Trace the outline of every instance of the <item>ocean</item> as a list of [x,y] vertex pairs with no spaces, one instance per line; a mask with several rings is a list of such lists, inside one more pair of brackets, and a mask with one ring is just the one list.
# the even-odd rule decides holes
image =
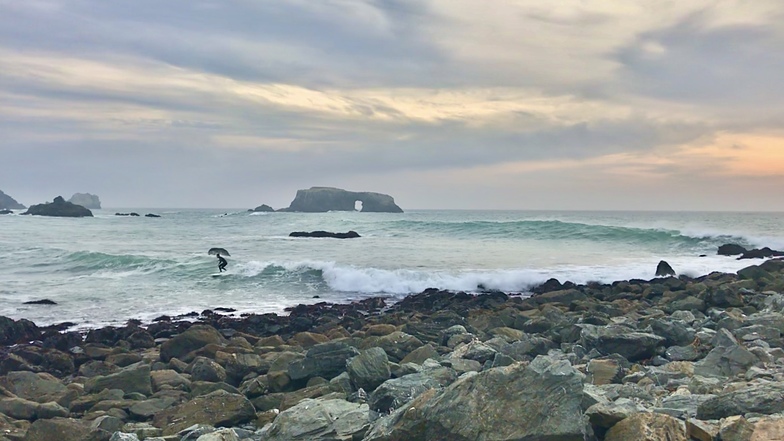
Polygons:
[[[633,212],[412,210],[398,214],[349,212],[309,213],[251,213],[243,210],[189,209],[124,209],[93,210],[95,218],[60,218],[13,215],[0,215],[0,314],[14,319],[27,318],[40,326],[70,321],[82,328],[124,324],[129,318],[149,322],[162,315],[176,315],[220,307],[236,309],[236,313],[284,313],[284,308],[302,303],[345,302],[376,296],[389,297],[391,302],[429,288],[477,292],[490,289],[523,294],[551,277],[577,283],[653,278],[658,261],[667,260],[677,273],[695,277],[715,271],[732,272],[761,262],[717,255],[717,246],[733,242],[749,248],[766,246],[784,250],[784,213],[712,212]],[[352,239],[290,238],[289,232],[317,230],[337,232],[356,231],[363,237]],[[213,246],[229,250],[228,275],[216,278],[217,259],[206,252]],[[51,299],[56,305],[28,305],[23,302]],[[141,217],[114,216],[116,211],[141,213]],[[147,213],[159,214],[160,218],[143,217]]]

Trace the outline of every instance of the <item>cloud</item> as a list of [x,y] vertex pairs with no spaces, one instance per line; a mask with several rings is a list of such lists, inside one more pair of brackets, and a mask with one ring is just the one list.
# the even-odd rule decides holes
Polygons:
[[[595,191],[598,207],[615,208],[634,199],[623,192],[634,187],[644,194],[667,178],[694,186],[672,207],[685,207],[714,189],[706,183],[719,179],[750,185],[764,175],[773,183],[784,170],[776,152],[784,110],[778,79],[784,74],[782,10],[776,1],[727,1],[591,3],[573,0],[550,4],[527,0],[489,5],[466,0],[374,0],[286,1],[143,0],[132,3],[44,0],[20,2],[0,0],[0,147],[6,172],[3,191],[50,199],[59,188],[94,192],[128,205],[254,206],[261,202],[257,186],[281,207],[297,189],[317,185],[363,185],[426,205],[454,200],[476,207],[488,202],[485,192],[518,193],[522,181],[539,189],[542,199],[498,198],[497,203],[544,204],[560,199],[566,208],[582,200],[575,193]],[[475,194],[473,199],[445,197],[437,178],[458,195]],[[409,183],[426,182],[431,193]],[[231,192],[214,190],[216,181]]]

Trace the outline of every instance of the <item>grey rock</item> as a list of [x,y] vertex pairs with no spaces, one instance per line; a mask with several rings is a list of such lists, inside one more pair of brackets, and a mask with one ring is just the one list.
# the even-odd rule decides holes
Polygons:
[[678,412],[680,417],[684,415],[687,417],[692,418],[696,416],[699,405],[715,397],[715,395],[709,394],[692,394],[688,395],[671,395],[663,398],[662,401],[661,408],[674,410]]
[[84,441],[89,433],[97,431],[101,429],[91,429],[84,421],[67,418],[52,418],[54,419],[38,420],[34,421],[28,430],[23,441]]
[[32,421],[36,419],[38,410],[40,403],[17,397],[7,398],[0,399],[0,413],[1,413],[15,419],[26,420]]
[[111,433],[115,432],[120,431],[124,424],[122,420],[116,417],[108,415],[104,415],[98,417],[91,422],[90,427],[96,429],[101,429]]
[[710,351],[706,357],[698,362],[694,366],[694,375],[706,376],[731,377],[736,375],[745,373],[748,368],[760,362],[755,355],[745,348],[739,345],[734,336],[726,329],[720,329],[714,339],[716,347]]
[[127,393],[137,392],[147,396],[152,395],[151,376],[150,366],[142,362],[129,366],[115,373],[104,376],[99,376],[88,379],[85,384],[85,393],[96,393],[106,389],[119,389]]
[[404,359],[408,354],[420,347],[424,344],[417,338],[411,335],[401,331],[396,331],[380,337],[375,342],[374,346],[377,346],[383,349],[391,361],[397,363]]
[[116,432],[112,434],[112,435],[109,439],[109,441],[140,441],[139,437],[136,434],[132,433]]
[[225,344],[227,340],[214,328],[207,325],[194,325],[184,332],[168,340],[161,345],[160,350],[160,357],[163,362],[169,362],[173,357],[184,361],[186,355],[209,344]]
[[155,414],[170,407],[176,403],[176,399],[169,397],[165,397],[161,398],[154,398],[137,402],[128,409],[130,414],[138,419],[142,419],[142,420],[150,418]]
[[288,375],[293,380],[301,380],[316,377],[321,377],[327,379],[331,379],[338,375],[346,370],[347,361],[355,356],[359,355],[359,351],[354,347],[342,342],[337,341],[318,344],[309,349],[304,359],[291,362],[288,369]]
[[505,367],[490,369],[477,374],[466,374],[442,391],[431,390],[390,415],[376,421],[366,436],[365,441],[387,441],[404,439],[413,441],[441,439],[458,440],[540,440],[582,441],[590,429],[583,420],[581,406],[583,383],[583,376],[571,367],[567,360],[541,356],[525,367],[518,363]]
[[696,360],[701,357],[701,353],[695,346],[691,345],[684,346],[674,346],[668,347],[665,351],[665,356],[671,361],[692,361]]
[[344,440],[361,439],[368,427],[368,404],[359,404],[337,399],[327,400],[319,400],[305,399],[295,406],[280,413],[266,432],[265,441],[299,441],[322,440]]
[[436,364],[431,364],[427,362],[419,372],[388,380],[375,389],[369,397],[369,403],[371,410],[382,413],[387,413],[407,403],[429,389],[439,389],[450,384],[456,380],[457,376],[453,369]]
[[226,370],[219,364],[213,360],[202,356],[197,356],[188,367],[187,372],[191,374],[191,381],[224,382],[227,378]]
[[664,344],[665,339],[654,334],[638,332],[623,326],[608,326],[604,327],[589,325],[582,325],[581,345],[587,349],[597,349],[601,354],[606,355],[616,353],[631,361],[637,361],[653,357],[656,353],[656,348]]
[[613,426],[607,433],[604,439],[606,441],[620,441],[643,440],[648,441],[656,440],[679,441],[687,441],[687,439],[684,425],[677,419],[667,415],[656,413],[649,413],[645,412],[632,415]]
[[159,412],[154,416],[153,423],[156,427],[163,428],[163,435],[170,435],[198,423],[216,426],[231,426],[241,424],[252,420],[255,416],[255,410],[252,404],[246,397],[236,394],[231,394],[225,391],[219,390],[206,395],[197,397],[189,401]]
[[202,435],[195,441],[240,441],[240,437],[239,437],[234,429],[228,428],[223,428],[207,434]]
[[390,378],[391,374],[388,358],[383,349],[377,347],[361,351],[359,355],[350,360],[347,367],[347,372],[352,382],[357,388],[361,388],[367,391],[371,391]]
[[165,369],[161,370],[157,370],[151,371],[152,392],[158,392],[162,390],[175,390],[190,391],[191,387],[191,380],[171,369]]
[[71,391],[56,378],[47,373],[36,373],[25,371],[17,371],[15,372],[9,372],[4,378],[0,377],[0,384],[10,392],[19,397],[40,403],[54,401],[66,404]]
[[698,406],[697,418],[702,420],[719,419],[735,415],[743,415],[751,412],[763,414],[772,414],[784,411],[784,401],[782,397],[784,393],[784,382],[772,382],[754,385],[730,392],[721,393]]
[[634,414],[638,413],[644,409],[638,406],[630,399],[621,398],[613,402],[604,402],[595,404],[590,407],[584,412],[592,426],[596,428],[602,428],[606,429],[611,427],[620,421]]
[[664,345],[668,346],[683,345],[688,345],[695,339],[695,330],[689,327],[684,323],[676,320],[656,319],[652,319],[649,324],[653,333],[657,335],[665,338]]

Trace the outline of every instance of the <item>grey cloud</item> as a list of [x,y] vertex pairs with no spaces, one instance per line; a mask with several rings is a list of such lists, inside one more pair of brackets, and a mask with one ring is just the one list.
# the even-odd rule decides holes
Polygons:
[[[642,34],[639,38],[617,54],[617,59],[623,64],[625,85],[636,93],[674,101],[720,106],[757,106],[767,102],[779,103],[784,96],[784,88],[779,87],[780,80],[784,74],[784,53],[780,49],[784,44],[784,35],[773,27],[780,21],[772,17],[770,26],[750,25],[730,25],[710,28],[703,13],[690,16],[673,26]],[[660,53],[652,53],[645,48],[650,44],[659,44],[664,50]]]
[[274,1],[250,2],[200,2],[211,7],[198,7],[196,2],[179,0],[165,2],[143,0],[130,3],[79,1],[59,3],[61,9],[54,13],[44,14],[32,7],[16,6],[0,16],[0,41],[17,49],[53,51],[78,55],[112,54],[119,53],[157,60],[166,63],[246,80],[295,82],[314,87],[333,84],[372,85],[389,84],[390,80],[402,85],[438,84],[428,73],[442,60],[438,50],[418,35],[409,19],[416,20],[420,14],[410,3],[402,7],[390,2],[368,2],[394,22],[390,34],[374,32],[367,23],[352,22],[337,11],[332,15],[324,17],[294,3]]

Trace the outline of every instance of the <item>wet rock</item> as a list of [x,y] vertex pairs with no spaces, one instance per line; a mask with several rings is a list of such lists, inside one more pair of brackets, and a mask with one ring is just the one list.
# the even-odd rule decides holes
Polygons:
[[672,267],[665,261],[662,260],[658,263],[655,274],[657,277],[662,276],[675,276],[676,274]]

